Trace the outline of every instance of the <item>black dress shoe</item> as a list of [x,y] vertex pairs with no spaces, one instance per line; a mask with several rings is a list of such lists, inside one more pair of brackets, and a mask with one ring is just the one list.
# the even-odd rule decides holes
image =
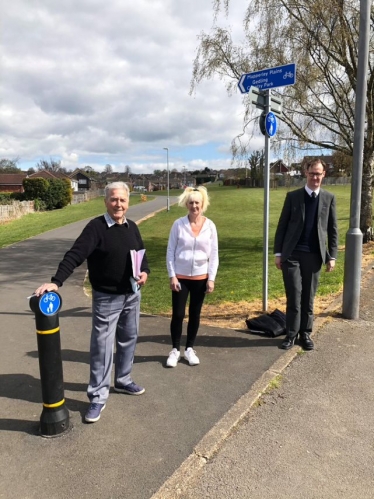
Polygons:
[[299,340],[300,344],[304,350],[308,351],[314,349],[314,344],[310,337],[309,333],[304,332],[299,334]]
[[294,345],[296,338],[297,337],[294,337],[286,336],[285,340],[283,342],[280,346],[279,348],[286,350],[290,349]]

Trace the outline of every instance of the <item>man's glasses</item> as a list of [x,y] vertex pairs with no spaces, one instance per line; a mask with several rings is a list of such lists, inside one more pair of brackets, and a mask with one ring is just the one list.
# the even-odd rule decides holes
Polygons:
[[312,172],[308,172],[308,175],[311,177],[320,177],[324,174],[323,173],[315,172],[317,173]]

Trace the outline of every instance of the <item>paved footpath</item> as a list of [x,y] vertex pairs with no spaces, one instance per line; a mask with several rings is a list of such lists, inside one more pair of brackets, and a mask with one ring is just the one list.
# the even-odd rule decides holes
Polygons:
[[[91,425],[84,424],[83,417],[87,407],[86,389],[89,375],[89,342],[91,323],[91,303],[81,290],[86,266],[77,269],[61,289],[62,305],[60,320],[66,403],[70,413],[71,429],[59,438],[47,439],[38,436],[38,424],[42,408],[40,380],[34,318],[26,298],[42,282],[49,281],[64,253],[68,249],[87,222],[82,221],[40,235],[0,250],[0,450],[0,498],[11,499],[117,498],[140,499],[163,496],[159,490],[169,479],[194,468],[188,466],[202,442],[211,453],[230,433],[232,427],[246,413],[253,397],[276,374],[268,369],[282,359],[283,352],[278,349],[281,339],[264,339],[249,335],[246,331],[201,326],[196,346],[202,364],[192,368],[182,360],[176,369],[165,369],[165,361],[170,350],[169,319],[142,315],[133,372],[135,380],[146,387],[145,396],[137,397],[111,393],[105,410],[99,422]],[[164,197],[129,208],[129,219],[138,220],[166,206]],[[160,282],[160,287],[168,284],[165,267],[165,281]]]

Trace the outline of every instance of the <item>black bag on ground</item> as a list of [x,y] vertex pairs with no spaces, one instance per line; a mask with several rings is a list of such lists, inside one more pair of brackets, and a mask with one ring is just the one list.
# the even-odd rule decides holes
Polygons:
[[286,330],[286,317],[284,313],[277,309],[270,314],[264,314],[258,317],[251,319],[247,319],[246,322],[247,326],[251,333],[269,337],[276,337],[285,334]]

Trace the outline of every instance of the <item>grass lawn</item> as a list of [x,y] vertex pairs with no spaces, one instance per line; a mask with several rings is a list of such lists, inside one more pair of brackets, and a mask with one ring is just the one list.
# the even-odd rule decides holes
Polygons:
[[[209,190],[211,204],[206,214],[215,222],[218,230],[220,263],[214,293],[208,296],[205,303],[217,306],[222,303],[235,304],[242,301],[249,302],[262,298],[263,240],[263,201],[264,193],[262,189],[240,189],[228,187],[214,187]],[[151,270],[151,274],[145,287],[142,292],[142,311],[155,314],[169,314],[171,306],[171,300],[165,260],[167,241],[171,225],[175,219],[186,214],[186,210],[172,205],[170,212],[162,212],[142,223],[140,228],[146,249]],[[286,187],[270,191],[269,236],[269,270],[268,289],[269,299],[279,298],[284,295],[284,290],[281,272],[275,268],[273,253],[273,239],[286,193]],[[346,233],[349,226],[350,186],[329,186],[325,188],[334,193],[337,199],[339,234],[339,244],[343,247]],[[342,288],[344,264],[344,250],[340,249],[335,271],[331,273],[321,272],[319,295],[325,295],[336,293]]]
[[[104,197],[99,197],[83,203],[68,206],[63,209],[29,214],[17,220],[0,224],[0,248],[4,247],[59,227],[88,218],[100,215],[105,212]],[[141,202],[140,196],[136,195],[131,195],[131,205],[137,204]]]

